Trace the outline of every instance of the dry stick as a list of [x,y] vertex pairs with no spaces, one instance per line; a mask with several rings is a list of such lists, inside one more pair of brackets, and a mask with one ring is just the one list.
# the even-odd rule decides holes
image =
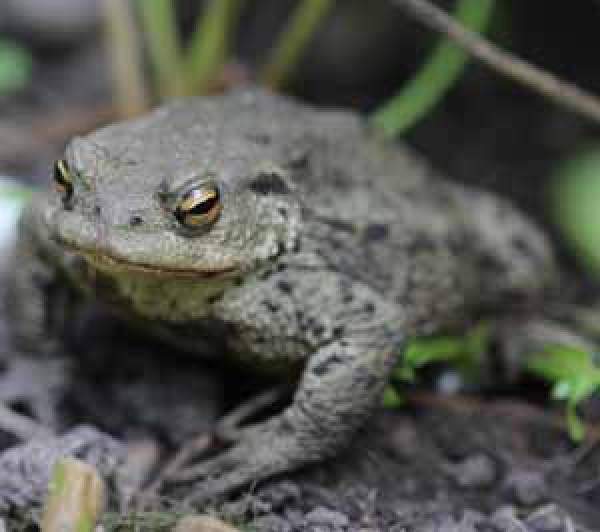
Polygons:
[[485,39],[467,29],[457,22],[443,10],[435,6],[428,0],[390,0],[393,4],[401,8],[423,24],[434,30],[446,35],[476,58],[493,68],[493,69],[583,116],[600,123],[600,99],[590,93],[579,88],[574,84],[562,80],[556,76],[514,55],[502,50]]

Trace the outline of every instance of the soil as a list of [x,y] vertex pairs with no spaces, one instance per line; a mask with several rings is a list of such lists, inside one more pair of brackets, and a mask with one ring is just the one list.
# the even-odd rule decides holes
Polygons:
[[[228,502],[210,508],[226,520],[262,531],[497,531],[520,530],[545,532],[600,530],[599,432],[592,427],[585,442],[576,447],[564,431],[561,413],[513,397],[441,395],[421,389],[412,392],[402,410],[382,410],[337,459],[273,480],[239,494]],[[55,431],[66,434],[58,444],[50,437],[0,454],[0,508],[9,509],[19,523],[31,516],[30,510],[38,508],[49,473],[48,462],[68,453],[96,464],[109,478],[119,468],[150,455],[143,467],[153,475],[181,446],[209,432],[213,424],[236,402],[255,391],[250,387],[241,395],[239,383],[244,376],[183,357],[174,364],[171,350],[138,336],[106,318],[99,330],[97,319],[77,332],[69,349],[80,356],[54,360],[54,368],[64,368],[58,385],[41,393],[48,375],[48,360],[33,361],[39,369],[30,372],[32,386],[55,407]],[[145,524],[149,530],[170,529],[156,527],[156,511],[165,516],[190,510],[189,500],[194,494],[194,484],[169,487],[148,501],[153,513],[137,515],[138,525]],[[21,372],[10,370],[22,362],[6,357],[0,379],[5,391]],[[22,413],[36,411],[27,397],[20,396],[17,405]],[[2,434],[5,448],[16,444],[7,434]],[[114,525],[114,515],[105,518]],[[29,464],[24,468],[13,464]]]
[[[427,378],[411,395],[405,409],[381,412],[340,458],[263,484],[214,509],[219,515],[262,531],[540,531],[600,530],[600,433],[591,429],[584,444],[575,447],[563,430],[562,415],[540,400],[548,393],[540,382],[521,382],[469,396],[441,395],[429,391]],[[53,386],[48,385],[48,360],[25,367],[12,359],[5,325],[0,317],[0,351],[2,359],[1,389],[22,388],[25,378],[29,390],[11,404],[21,412],[41,418],[63,434],[84,423],[100,431],[86,436],[112,449],[98,434],[109,434],[117,445],[128,443],[123,460],[131,460],[137,449],[147,450],[150,476],[176,449],[199,433],[206,433],[221,415],[255,390],[230,368],[211,367],[185,358],[107,322],[106,327],[77,330],[71,348],[79,356],[53,361]],[[545,209],[544,192],[558,161],[595,138],[598,128],[497,77],[481,66],[472,65],[458,85],[435,111],[407,135],[407,140],[453,178],[487,187],[511,198],[543,223],[561,246]],[[80,48],[40,54],[33,85],[25,93],[0,98],[0,171],[33,183],[45,182],[53,161],[68,138],[114,119],[107,76],[98,46],[92,40]],[[596,38],[595,21],[600,11],[594,2],[568,8],[539,0],[510,4],[512,27],[498,30],[499,41],[542,65],[593,90],[600,90],[600,76],[593,44],[586,50],[582,44]],[[318,69],[305,68],[292,92],[317,103],[355,105],[367,110],[402,82],[397,77],[369,74],[377,83],[349,82],[340,94],[327,89]],[[165,511],[181,510],[181,500],[193,493],[193,486],[182,486],[155,503]],[[14,526],[23,524],[23,510],[39,495],[31,494],[25,472],[21,505],[9,500]],[[5,451],[19,443],[12,434],[0,433],[0,448]],[[585,407],[588,419],[600,418],[600,403],[592,401]],[[578,269],[565,251],[566,268],[576,273]],[[577,28],[577,44],[564,27]],[[3,482],[9,475],[0,476],[0,497],[3,501]],[[0,454],[0,473],[9,462]],[[401,73],[404,78],[413,66],[412,62]],[[38,483],[47,480],[34,470]],[[415,51],[407,47],[407,57],[413,58]],[[51,406],[41,413],[40,402]]]

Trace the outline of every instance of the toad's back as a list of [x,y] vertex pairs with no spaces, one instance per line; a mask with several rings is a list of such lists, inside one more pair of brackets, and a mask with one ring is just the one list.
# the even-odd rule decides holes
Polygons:
[[290,262],[309,259],[366,284],[409,312],[411,324],[418,326],[416,332],[432,332],[452,318],[461,319],[470,308],[497,304],[507,299],[537,298],[556,277],[551,247],[542,232],[507,201],[476,189],[449,182],[439,177],[409,148],[381,141],[356,114],[336,111],[316,111],[283,99],[273,100],[271,96],[260,93],[245,101],[243,94],[224,103],[238,108],[227,115],[235,118],[221,131],[223,145],[251,141],[269,151],[269,158],[287,169],[302,199],[304,220],[303,241],[304,252]]

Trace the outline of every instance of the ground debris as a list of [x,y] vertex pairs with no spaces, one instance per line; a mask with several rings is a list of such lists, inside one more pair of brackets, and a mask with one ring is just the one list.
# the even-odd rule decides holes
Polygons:
[[67,457],[77,458],[96,468],[103,477],[111,477],[121,462],[123,454],[123,448],[121,444],[109,436],[89,426],[79,426],[59,437],[40,438],[9,449],[0,455],[0,512],[4,514],[27,511],[40,506],[46,496],[53,468],[58,461]]
[[201,516],[192,515],[182,518],[178,523],[173,532],[239,532],[239,529],[232,526],[217,518],[209,516]]

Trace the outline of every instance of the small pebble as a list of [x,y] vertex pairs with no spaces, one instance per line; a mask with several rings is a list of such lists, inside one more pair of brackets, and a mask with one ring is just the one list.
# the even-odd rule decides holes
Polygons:
[[509,507],[501,507],[494,512],[488,522],[493,528],[499,532],[527,532],[521,520],[517,516],[516,509],[513,507],[507,506]]
[[[564,511],[554,504],[549,504],[537,510],[528,516],[525,521],[532,532],[565,532],[576,529],[569,517],[564,512]],[[570,526],[566,525],[570,522]]]
[[495,482],[497,475],[497,468],[495,462],[488,456],[484,454],[477,454],[469,457],[453,467],[453,475],[458,485],[464,488],[483,488],[491,486]]
[[522,506],[536,506],[543,502],[547,497],[547,489],[543,474],[535,472],[527,472],[519,471],[509,475],[505,482],[505,487],[507,494],[515,504]]
[[257,518],[250,522],[249,526],[253,530],[264,532],[292,532],[292,526],[284,519],[275,515],[270,515]]
[[285,480],[277,483],[270,484],[259,492],[257,495],[261,500],[269,504],[272,510],[278,510],[288,503],[296,501],[300,499],[301,495],[300,489],[296,483]]
[[179,520],[173,532],[240,532],[238,528],[232,526],[214,517],[210,516],[189,515]]
[[336,527],[341,527],[348,526],[349,520],[347,516],[339,512],[328,509],[324,507],[317,507],[305,516],[306,523],[310,525]]

